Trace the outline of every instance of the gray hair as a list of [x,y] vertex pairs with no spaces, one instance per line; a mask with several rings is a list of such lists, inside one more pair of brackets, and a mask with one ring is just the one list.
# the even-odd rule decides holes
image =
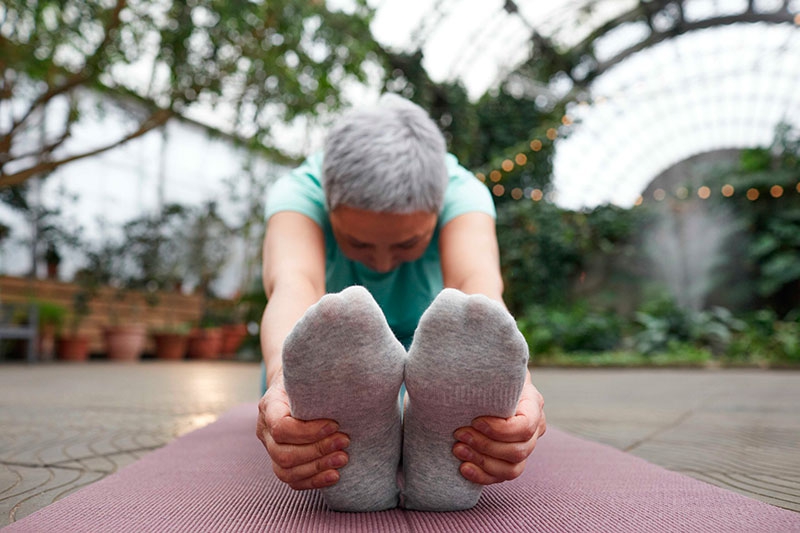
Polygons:
[[418,211],[438,213],[442,205],[448,179],[445,165],[446,147],[444,137],[428,114],[419,106],[394,94],[384,94],[375,107],[348,111],[334,124],[326,138],[322,172],[323,183],[328,209],[332,210],[342,205],[358,209],[387,213],[408,213]]

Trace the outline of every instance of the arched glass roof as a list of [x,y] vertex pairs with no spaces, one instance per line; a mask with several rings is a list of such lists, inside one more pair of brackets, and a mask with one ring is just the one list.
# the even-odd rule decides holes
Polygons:
[[[625,0],[553,0],[546,2],[523,0],[374,0],[377,11],[372,30],[378,41],[401,50],[423,49],[425,67],[435,81],[462,80],[473,99],[494,86],[530,57],[534,32],[560,50],[590,50],[598,75],[578,92],[570,79],[549,85],[550,93],[566,99],[568,116],[572,120],[567,137],[558,141],[554,166],[554,199],[564,207],[579,209],[609,203],[631,206],[650,181],[667,168],[693,155],[718,149],[768,145],[780,120],[800,125],[800,0],[684,0],[680,2]],[[637,13],[650,8],[655,14],[645,22]]]

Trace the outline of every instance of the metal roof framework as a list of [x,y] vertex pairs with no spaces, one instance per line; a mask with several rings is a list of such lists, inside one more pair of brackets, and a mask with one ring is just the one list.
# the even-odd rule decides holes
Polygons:
[[800,0],[552,0],[548,2],[529,0],[383,0],[375,2],[377,13],[372,32],[387,45],[407,50],[422,49],[425,67],[436,80],[461,80],[474,98],[500,84],[527,62],[550,52],[569,55],[578,66],[550,80],[537,80],[547,97],[542,105],[553,105],[553,98],[565,105],[571,123],[557,142],[552,197],[561,206],[579,210],[607,203],[630,206],[653,179],[670,166],[697,154],[720,149],[768,146],[779,122],[800,125]]

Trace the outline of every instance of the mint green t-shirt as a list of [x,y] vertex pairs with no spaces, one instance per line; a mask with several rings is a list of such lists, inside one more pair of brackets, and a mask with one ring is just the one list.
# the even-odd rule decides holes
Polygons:
[[373,296],[383,311],[394,334],[405,346],[409,346],[420,317],[443,287],[438,241],[441,228],[448,222],[459,215],[471,212],[481,212],[496,217],[494,205],[487,188],[470,172],[459,165],[455,156],[447,154],[446,163],[449,180],[442,209],[439,214],[436,230],[428,247],[420,259],[402,264],[394,270],[387,273],[375,272],[359,262],[347,258],[340,249],[333,235],[321,182],[323,154],[319,153],[308,158],[303,164],[287,175],[277,180],[270,190],[266,210],[267,220],[276,213],[284,211],[298,212],[309,217],[321,227],[324,233],[326,250],[326,292],[338,292],[352,285],[363,285]]

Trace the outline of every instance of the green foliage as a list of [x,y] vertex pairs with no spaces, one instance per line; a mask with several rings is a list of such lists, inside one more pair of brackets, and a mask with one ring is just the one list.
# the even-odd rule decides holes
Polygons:
[[574,285],[588,263],[593,260],[625,263],[621,266],[627,279],[634,279],[637,254],[641,253],[635,243],[636,235],[647,222],[649,214],[643,210],[627,210],[611,206],[603,206],[587,213],[574,212],[563,210],[547,202],[534,203],[528,200],[502,203],[498,208],[497,233],[500,246],[502,270],[506,287],[505,297],[511,311],[519,315],[531,304],[563,305],[571,300]]
[[734,316],[728,309],[717,307],[699,312],[680,308],[670,296],[658,295],[645,303],[635,316],[635,323],[637,330],[632,339],[634,348],[645,355],[668,351],[674,343],[688,344],[710,350],[716,354],[724,353],[732,341],[736,332],[744,330],[745,324]]
[[50,301],[36,301],[35,303],[38,309],[39,323],[39,327],[48,326],[52,326],[57,330],[61,329],[68,313],[65,307]]
[[542,202],[533,205],[528,202],[514,202],[503,205],[498,211],[497,230],[501,254],[502,273],[506,284],[505,298],[508,306],[517,315],[522,313],[529,305],[562,302],[567,299],[571,280],[579,270],[581,260],[578,240],[575,229],[567,219],[567,215],[551,204]]
[[556,309],[539,306],[533,306],[521,317],[517,320],[518,326],[528,342],[529,348],[534,358],[541,354],[564,352],[598,352],[615,349],[620,342],[622,330],[622,320],[614,314],[605,312],[592,312],[584,306],[578,306],[562,309]]
[[[800,181],[800,131],[792,130],[788,125],[779,125],[771,147],[743,150],[738,167],[721,171],[717,179],[722,183],[734,185],[736,202],[732,202],[737,214],[745,223],[750,237],[745,254],[755,285],[756,291],[766,305],[782,315],[800,304],[800,200],[800,196],[794,192]],[[749,189],[755,189],[759,194],[757,201],[750,201],[745,197]],[[771,188],[776,185],[782,187],[784,193],[775,198],[771,193]]]
[[746,322],[746,326],[733,340],[726,353],[726,358],[733,362],[745,362],[800,363],[800,320],[792,319],[780,321],[774,311],[768,310],[761,310],[754,313]]
[[127,222],[123,227],[123,241],[118,252],[125,257],[126,264],[122,275],[124,284],[129,287],[150,290],[174,290],[181,285],[188,269],[188,261],[186,249],[186,232],[193,209],[177,204],[169,204],[158,214],[147,214]]
[[[349,14],[328,9],[326,1],[272,0],[267,2],[200,0],[187,2],[151,0],[88,2],[81,0],[7,0],[0,8],[0,53],[3,67],[0,89],[0,106],[7,114],[0,123],[0,152],[9,155],[0,162],[0,185],[13,185],[75,159],[91,156],[93,152],[66,152],[65,141],[86,113],[80,89],[93,89],[141,101],[143,112],[128,113],[134,123],[130,133],[107,141],[100,149],[109,149],[160,126],[175,114],[222,104],[235,122],[234,130],[264,146],[274,146],[270,127],[276,123],[335,109],[342,104],[341,87],[353,81],[366,81],[366,63],[375,63],[381,50],[368,31],[373,12],[365,0],[352,1]],[[37,114],[47,108],[51,131],[46,139],[39,135]],[[66,104],[59,108],[50,104],[57,101]],[[16,105],[4,105],[13,96]]]

